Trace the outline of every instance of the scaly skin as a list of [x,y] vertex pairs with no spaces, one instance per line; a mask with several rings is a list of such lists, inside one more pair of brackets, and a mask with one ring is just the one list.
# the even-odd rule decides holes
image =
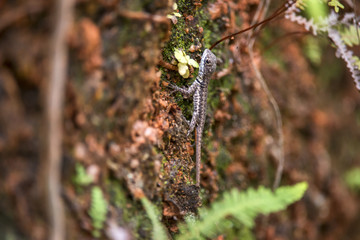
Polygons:
[[204,53],[203,53],[199,67],[199,73],[192,85],[188,88],[181,88],[175,85],[170,84],[169,87],[181,93],[186,97],[193,95],[194,110],[189,129],[187,136],[189,136],[193,131],[196,126],[196,185],[200,187],[200,169],[201,157],[202,135],[204,127],[206,116],[207,99],[208,91],[208,85],[212,75],[215,71],[216,67],[216,57],[209,49],[205,49]]

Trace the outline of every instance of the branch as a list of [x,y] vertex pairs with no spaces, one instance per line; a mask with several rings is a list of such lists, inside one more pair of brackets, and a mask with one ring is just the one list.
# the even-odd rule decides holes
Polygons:
[[46,176],[48,192],[49,215],[51,226],[50,235],[49,239],[56,240],[60,240],[65,239],[64,212],[61,196],[61,162],[62,154],[61,150],[62,136],[62,113],[64,102],[64,96],[67,68],[67,48],[66,37],[71,23],[73,19],[73,0],[57,0],[55,24],[55,28],[52,41],[50,59],[50,63],[49,84],[46,90],[45,117],[47,125],[46,138],[47,147],[46,152],[46,159],[48,162],[47,176]]

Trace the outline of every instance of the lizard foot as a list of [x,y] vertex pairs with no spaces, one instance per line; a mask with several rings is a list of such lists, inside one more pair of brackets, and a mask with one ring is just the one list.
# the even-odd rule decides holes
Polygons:
[[186,119],[182,114],[181,116],[182,120],[185,121],[185,122],[189,128],[190,125],[190,121]]

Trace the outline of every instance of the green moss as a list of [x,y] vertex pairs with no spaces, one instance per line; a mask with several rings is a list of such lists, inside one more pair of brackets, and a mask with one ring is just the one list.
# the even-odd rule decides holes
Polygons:
[[177,2],[178,8],[181,13],[192,14],[190,15],[194,14],[195,10],[195,6],[194,6],[192,1],[186,0],[177,0]]
[[[181,17],[177,17],[177,23],[173,25],[172,29],[172,33],[170,37],[170,41],[168,42],[163,50],[163,56],[164,60],[170,62],[172,61],[175,48],[184,50],[188,55],[188,50],[192,44],[193,43],[192,34],[194,30],[191,26],[187,25],[186,21],[184,16]],[[187,30],[188,28],[188,34],[187,32],[186,28]]]

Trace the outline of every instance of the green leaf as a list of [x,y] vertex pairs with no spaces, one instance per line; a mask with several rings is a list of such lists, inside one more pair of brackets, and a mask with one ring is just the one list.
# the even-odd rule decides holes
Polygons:
[[175,12],[174,13],[173,12],[174,16],[179,17],[183,16],[179,13]]
[[194,60],[193,59],[189,59],[188,64],[196,68],[199,68],[199,64]]
[[144,197],[140,199],[142,200],[141,201],[145,210],[147,214],[150,219],[153,226],[152,239],[155,240],[164,240],[168,239],[167,236],[166,232],[163,225],[161,223],[159,219],[159,213],[155,206],[145,197]]

